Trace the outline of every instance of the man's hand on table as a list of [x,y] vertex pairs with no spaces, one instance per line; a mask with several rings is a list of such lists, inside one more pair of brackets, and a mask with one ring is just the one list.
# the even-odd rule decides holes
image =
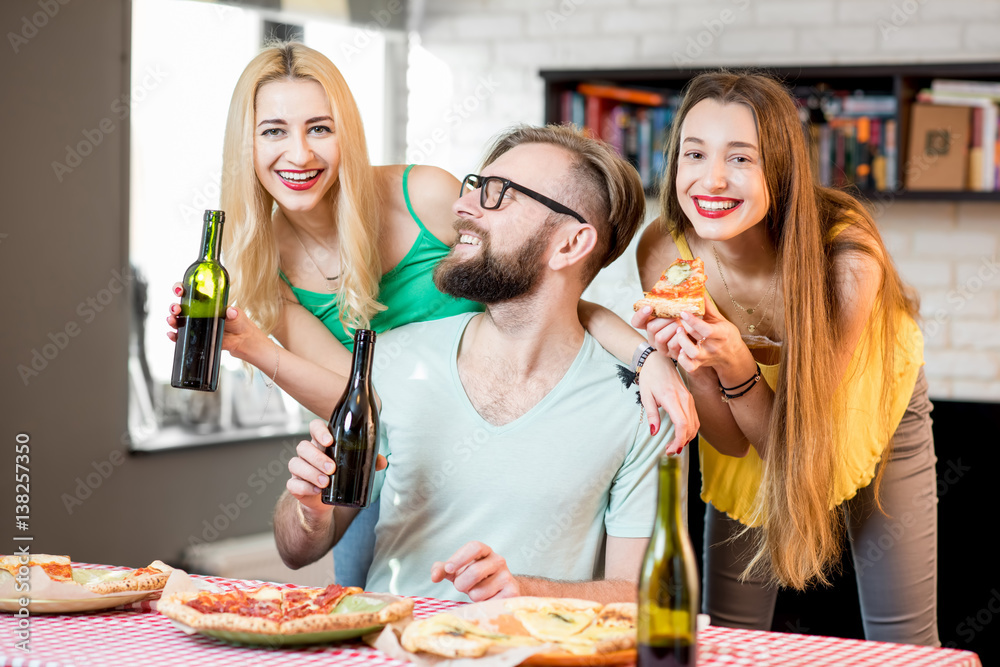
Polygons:
[[[302,505],[304,510],[314,513],[329,513],[333,508],[322,503],[320,496],[322,491],[329,483],[329,477],[336,469],[335,462],[324,453],[325,448],[332,444],[333,439],[326,422],[316,419],[310,423],[311,440],[299,442],[296,449],[297,455],[289,460],[288,467],[291,476],[286,485],[287,490]],[[383,470],[388,466],[385,456],[377,455],[376,470]]]
[[431,580],[436,583],[446,579],[452,582],[457,591],[467,594],[473,602],[478,602],[496,597],[501,598],[516,597],[522,595],[521,587],[516,577],[509,571],[505,559],[483,543],[473,541],[466,544],[457,551],[445,562],[435,562],[431,569]]

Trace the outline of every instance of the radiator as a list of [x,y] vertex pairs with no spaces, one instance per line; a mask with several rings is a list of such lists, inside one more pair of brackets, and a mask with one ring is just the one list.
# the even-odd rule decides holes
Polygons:
[[332,556],[328,554],[312,564],[294,571],[283,564],[277,550],[272,532],[189,546],[184,553],[185,566],[194,573],[240,579],[251,579],[283,583],[292,583],[308,586],[324,587],[334,581]]

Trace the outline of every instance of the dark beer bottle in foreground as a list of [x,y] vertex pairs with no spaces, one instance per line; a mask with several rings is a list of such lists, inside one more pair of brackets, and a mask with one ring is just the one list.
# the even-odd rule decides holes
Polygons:
[[359,328],[355,333],[351,376],[346,389],[333,411],[329,424],[333,440],[331,445],[325,449],[325,454],[335,462],[336,468],[321,496],[324,504],[364,508],[370,503],[374,482],[379,441],[379,420],[371,377],[372,364],[376,335],[374,331]]
[[208,210],[205,214],[201,258],[188,267],[182,281],[185,292],[180,305],[181,311],[177,318],[178,327],[171,381],[172,387],[209,391],[217,390],[226,309],[228,301],[229,274],[219,261],[223,226],[225,218],[224,212]]
[[639,588],[637,641],[638,645],[638,667],[696,666],[696,623],[699,604],[698,574],[693,550],[682,512],[681,458],[674,456],[663,456],[658,463],[659,486],[656,522],[642,565]]

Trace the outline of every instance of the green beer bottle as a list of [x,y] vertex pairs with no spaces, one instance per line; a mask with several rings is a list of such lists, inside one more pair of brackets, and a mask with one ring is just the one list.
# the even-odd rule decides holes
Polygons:
[[697,567],[693,550],[682,512],[681,457],[664,455],[658,463],[659,486],[657,514],[654,529],[643,561],[639,587],[637,641],[639,667],[696,666],[696,624],[699,605],[699,588]]
[[177,318],[178,327],[171,381],[172,387],[209,391],[217,390],[230,276],[219,260],[225,212],[208,210],[205,214],[201,258],[187,268],[182,282],[185,292],[180,305],[181,311]]

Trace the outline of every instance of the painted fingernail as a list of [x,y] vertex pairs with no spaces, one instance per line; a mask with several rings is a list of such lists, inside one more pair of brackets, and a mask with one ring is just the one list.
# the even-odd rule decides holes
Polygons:
[[658,429],[657,425],[651,423],[650,428],[650,433],[655,436],[658,430]]
[[179,286],[174,289],[175,295],[180,296],[183,294],[183,289]]

